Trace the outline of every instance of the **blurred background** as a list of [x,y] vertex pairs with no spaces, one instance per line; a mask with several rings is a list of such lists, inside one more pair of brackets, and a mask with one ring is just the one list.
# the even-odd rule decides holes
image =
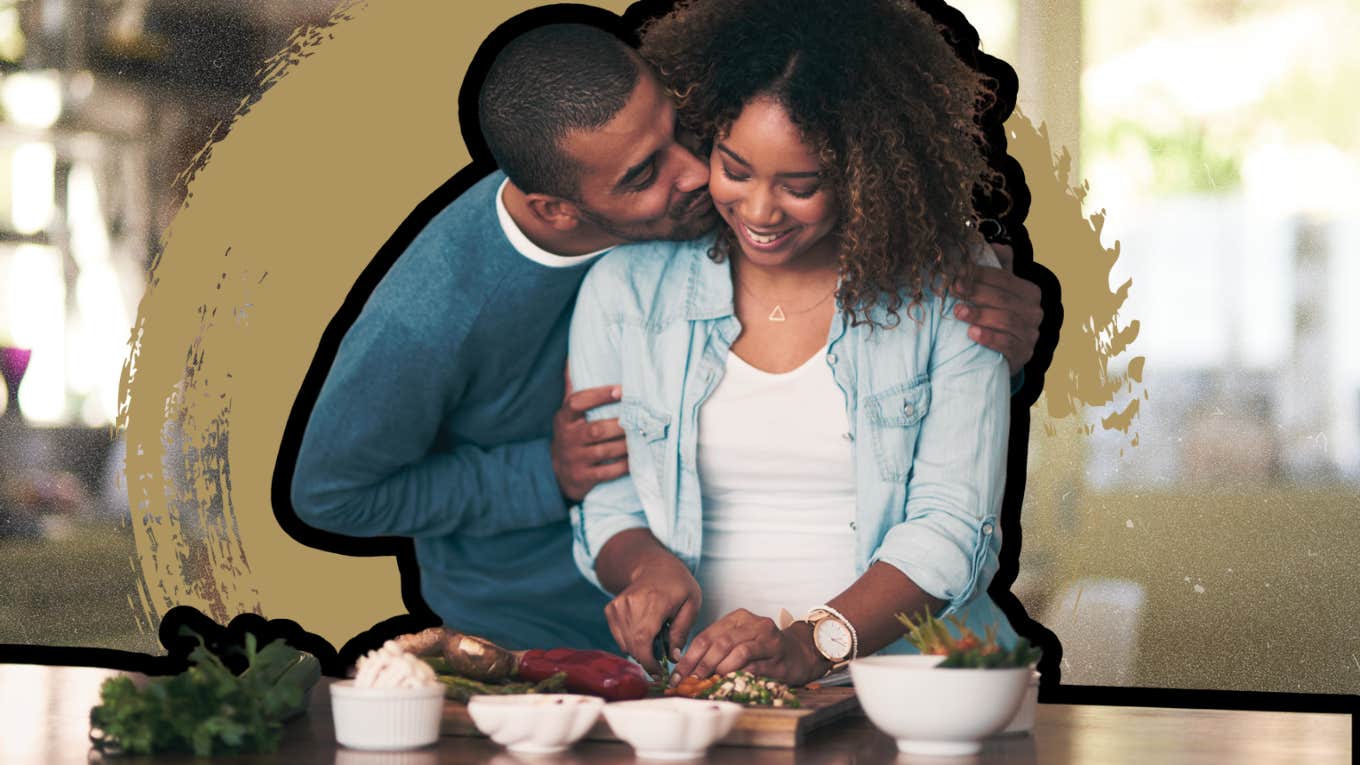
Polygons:
[[136,313],[161,236],[184,201],[184,171],[252,92],[258,70],[268,57],[285,48],[295,28],[326,21],[336,0],[0,0],[0,365],[5,381],[0,417],[0,643],[88,646],[158,652],[154,625],[139,624],[131,601],[136,585],[128,504],[119,476],[122,446],[113,429],[120,407],[118,390]]
[[1141,330],[1128,351],[1110,359],[1113,377],[1138,355],[1147,358],[1141,381],[1150,394],[1128,434],[1094,425],[1089,435],[1047,418],[1044,399],[1033,410],[1020,575],[1013,589],[1031,614],[1056,631],[1064,644],[1064,683],[1336,693],[1360,692],[1360,577],[1354,564],[1360,532],[1360,343],[1352,333],[1360,320],[1360,112],[1349,93],[1360,78],[1360,55],[1346,30],[1360,29],[1360,5],[1345,0],[956,0],[979,32],[984,50],[1013,64],[1020,78],[1020,108],[1073,156],[1072,183],[1088,182],[1084,214],[1106,213],[1101,243],[1121,250],[1110,277],[1110,290],[1132,280],[1120,326],[1137,319]]
[[[955,0],[980,33],[984,50],[1013,64],[1021,79],[1020,109],[1073,156],[1073,182],[1089,181],[1086,214],[1107,210],[1101,241],[1121,245],[1110,288],[1133,280],[1120,322],[1137,319],[1142,330],[1130,350],[1111,359],[1112,376],[1137,355],[1147,358],[1142,380],[1149,393],[1130,433],[1049,421],[1043,399],[1033,410],[1020,577],[1014,588],[1032,615],[1057,631],[1065,646],[1064,681],[1084,684],[1360,693],[1360,577],[1354,564],[1360,532],[1360,344],[1346,330],[1360,324],[1360,304],[1346,299],[1360,284],[1360,109],[1343,97],[1360,79],[1360,55],[1344,33],[1360,27],[1360,8],[1346,0]],[[333,0],[0,0],[0,348],[7,393],[0,421],[0,642],[157,650],[153,626],[137,623],[127,501],[118,484],[117,389],[135,315],[159,238],[184,200],[183,171],[252,90],[256,71],[300,26],[324,22]]]

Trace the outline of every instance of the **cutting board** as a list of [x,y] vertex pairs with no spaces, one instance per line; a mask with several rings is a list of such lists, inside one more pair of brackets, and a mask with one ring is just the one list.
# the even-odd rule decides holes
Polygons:
[[[799,746],[810,731],[859,710],[859,704],[853,688],[824,686],[814,690],[802,689],[797,691],[802,706],[797,709],[758,707],[748,707],[729,734],[718,743],[727,746],[742,746],[768,748],[793,748]],[[442,735],[459,736],[480,736],[468,713],[464,703],[449,700],[445,705],[441,729]],[[602,717],[585,737],[590,740],[619,741]]]

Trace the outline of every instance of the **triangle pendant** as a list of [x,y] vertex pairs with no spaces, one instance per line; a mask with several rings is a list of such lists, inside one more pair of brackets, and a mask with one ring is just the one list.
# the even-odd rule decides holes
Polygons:
[[774,322],[784,322],[786,318],[781,306],[776,305],[768,317],[768,320]]

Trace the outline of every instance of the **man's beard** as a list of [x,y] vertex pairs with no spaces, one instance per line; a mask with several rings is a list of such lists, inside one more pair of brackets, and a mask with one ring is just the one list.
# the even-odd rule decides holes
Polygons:
[[697,238],[712,229],[719,220],[714,209],[706,186],[683,197],[668,209],[664,216],[644,222],[634,223],[619,223],[597,213],[583,203],[577,202],[577,208],[583,218],[607,234],[630,242],[658,240],[665,241],[685,241]]

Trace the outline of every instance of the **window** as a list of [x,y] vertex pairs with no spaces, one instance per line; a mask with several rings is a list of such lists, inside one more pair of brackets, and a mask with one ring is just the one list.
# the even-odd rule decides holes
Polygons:
[[[1360,690],[1356,548],[1360,502],[1360,344],[1348,329],[1360,323],[1360,309],[1348,293],[1360,285],[1360,109],[1338,95],[1360,76],[1360,59],[1344,32],[1360,24],[1360,8],[1338,1],[1161,0],[1132,4],[1100,0],[1018,0],[1012,4],[1022,107],[1078,158],[1072,182],[1089,181],[1085,215],[1106,211],[1102,242],[1121,245],[1110,285],[1132,281],[1120,318],[1140,324],[1129,352],[1110,356],[1110,376],[1124,375],[1132,358],[1147,359],[1138,376],[1149,394],[1127,432],[1047,417],[1043,398],[1033,411],[1020,578],[1014,588],[1031,614],[1060,634],[1065,683],[1335,693]],[[999,2],[958,2],[987,40],[987,25],[1008,18]],[[1035,252],[1039,262],[1065,255]],[[1075,50],[1052,41],[1078,40]]]
[[6,120],[0,124],[0,345],[24,347],[33,354],[19,391],[19,405],[27,420],[37,426],[73,425],[100,426],[112,423],[117,411],[117,389],[135,306],[143,288],[148,219],[143,150],[137,142],[70,128],[59,123],[64,91],[74,86],[52,72],[17,72],[0,79],[0,102]]

